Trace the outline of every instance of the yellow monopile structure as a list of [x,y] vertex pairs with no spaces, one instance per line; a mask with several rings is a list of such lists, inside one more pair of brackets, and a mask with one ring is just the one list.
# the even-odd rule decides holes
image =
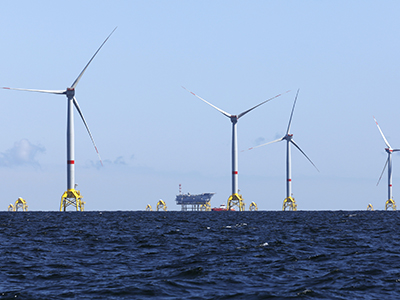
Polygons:
[[153,211],[151,206],[149,203],[146,207],[146,211]]
[[288,198],[284,199],[283,206],[282,210],[284,211],[288,210],[289,211],[297,211],[297,205],[293,197],[286,197]]
[[165,203],[162,199],[160,199],[157,204],[157,211],[160,211],[158,210],[163,209],[165,211],[167,211],[167,207]]
[[207,203],[201,205],[200,207],[200,211],[211,211],[211,205],[209,200]]
[[249,211],[258,211],[258,208],[256,203],[254,202],[252,202],[249,207]]
[[235,206],[237,206],[239,211],[245,211],[245,204],[243,200],[242,195],[240,195],[237,193],[235,193],[230,196],[228,200],[227,210],[229,211],[230,210]]
[[26,202],[23,198],[19,197],[16,201],[14,205],[12,204],[11,203],[8,207],[8,211],[19,211],[17,210],[22,209],[22,211],[26,211],[28,210],[28,206]]
[[387,210],[391,208],[392,208],[392,210],[396,211],[396,205],[394,200],[392,199],[390,199],[386,201],[385,206],[385,210]]
[[62,195],[60,207],[60,211],[66,211],[68,206],[72,206],[76,208],[76,211],[84,211],[84,206],[85,202],[82,201],[83,196],[82,198],[80,191],[73,189],[69,189]]
[[371,203],[369,205],[368,203],[367,210],[368,211],[374,211],[374,209]]

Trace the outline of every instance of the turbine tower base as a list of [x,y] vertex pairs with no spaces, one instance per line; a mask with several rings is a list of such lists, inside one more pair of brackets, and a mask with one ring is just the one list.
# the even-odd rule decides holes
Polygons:
[[84,205],[86,203],[82,201],[83,196],[82,198],[80,191],[74,189],[70,189],[65,192],[64,193],[61,198],[60,211],[66,211],[68,206],[72,206],[76,208],[76,211],[84,211]]
[[391,208],[392,208],[392,210],[396,211],[396,205],[394,200],[392,199],[390,199],[386,201],[385,206],[385,210],[387,210]]
[[235,193],[230,196],[228,200],[227,210],[229,211],[230,210],[235,206],[237,206],[239,211],[245,211],[245,204],[243,200],[242,195]]
[[286,197],[288,198],[284,199],[283,206],[282,210],[284,211],[288,210],[289,211],[297,211],[297,205],[293,197]]

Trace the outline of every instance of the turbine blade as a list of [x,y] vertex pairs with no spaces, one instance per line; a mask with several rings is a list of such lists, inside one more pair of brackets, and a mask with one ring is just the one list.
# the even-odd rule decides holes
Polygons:
[[377,185],[378,186],[380,181],[382,177],[384,172],[389,160],[389,155],[388,157],[385,164],[382,172],[378,180]]
[[194,93],[182,86],[186,91],[190,92],[190,93],[198,98],[211,106],[219,111],[226,116],[230,118],[231,116],[232,118],[232,115],[226,112],[212,104],[207,101]]
[[89,65],[100,50],[107,41],[109,38],[117,28],[116,26],[114,29],[104,41],[92,57],[84,68],[79,75],[72,85],[71,88],[75,88],[86,70],[87,69]]
[[389,149],[392,149],[390,145],[386,139],[379,125],[378,124],[378,123],[375,118],[376,117],[373,117],[378,128],[383,138],[386,145]]
[[284,137],[280,138],[276,140],[269,142],[253,147],[240,151],[242,152],[255,149],[260,147],[265,146],[269,144],[270,144],[284,140]]
[[265,103],[270,101],[284,94],[289,92],[290,90],[287,91],[281,94],[279,94],[269,99],[264,101],[253,107],[239,114],[237,118],[239,119],[240,118],[249,112]]
[[94,147],[96,151],[102,166],[103,166],[103,164],[98,150],[92,135],[88,126],[83,115],[81,110],[75,97],[74,96],[73,101],[75,106],[78,112],[81,117],[84,124],[88,132]]
[[400,149],[394,149],[391,151],[396,152],[400,151]]
[[43,93],[60,94],[64,94],[67,92],[64,90],[43,90],[29,89],[15,88],[3,87],[3,89],[14,90],[22,91],[37,92]]
[[290,130],[291,123],[293,114],[295,107],[299,91],[299,89],[298,89],[294,102],[291,113],[289,121],[287,130],[286,135],[288,135]]
[[290,142],[292,142],[295,147],[303,154],[316,169],[319,173],[320,172],[319,170],[311,160],[305,153],[294,141],[295,140],[290,140]]

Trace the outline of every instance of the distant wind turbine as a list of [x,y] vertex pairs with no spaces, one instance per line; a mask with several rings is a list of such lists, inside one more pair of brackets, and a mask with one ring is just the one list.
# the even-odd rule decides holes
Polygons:
[[297,210],[297,206],[293,197],[292,196],[292,189],[291,185],[292,181],[291,176],[291,153],[290,144],[292,143],[309,161],[316,169],[319,172],[318,168],[314,164],[301,148],[297,145],[293,139],[293,134],[289,133],[291,125],[293,115],[298,96],[299,90],[298,90],[295,98],[290,117],[289,122],[285,136],[276,140],[254,147],[247,149],[250,150],[270,144],[284,140],[288,141],[287,142],[287,159],[286,168],[287,174],[286,197],[283,204],[283,211],[287,206],[291,210]]
[[[234,205],[238,205],[240,211],[244,211],[244,203],[241,195],[239,195],[238,182],[238,162],[237,139],[237,129],[236,125],[239,119],[249,112],[265,103],[270,101],[282,95],[283,94],[279,94],[269,99],[264,101],[253,107],[243,112],[238,115],[234,115],[230,114],[215,106],[199,96],[182,86],[186,90],[198,98],[214,108],[230,119],[232,123],[232,195],[229,197],[227,206],[229,211]],[[284,92],[286,93],[290,91]]]
[[395,202],[392,198],[392,153],[400,151],[400,149],[393,149],[388,142],[383,133],[374,116],[374,118],[375,122],[387,147],[385,149],[388,154],[388,157],[384,166],[383,170],[377,183],[377,185],[378,185],[381,179],[387,165],[388,165],[388,199],[386,202],[385,206],[385,210],[392,206],[393,210],[396,210],[396,206]]
[[61,199],[60,210],[66,211],[67,206],[71,205],[76,207],[76,210],[84,211],[84,202],[81,201],[82,197],[79,191],[75,190],[75,166],[74,143],[74,126],[73,105],[76,108],[86,128],[101,163],[102,164],[101,158],[92,135],[82,113],[82,112],[75,97],[75,89],[87,68],[97,54],[116,29],[116,27],[104,41],[95,53],[70,87],[65,90],[45,90],[27,89],[3,87],[3,89],[46,93],[62,95],[66,95],[68,104],[67,111],[67,190],[63,195]]

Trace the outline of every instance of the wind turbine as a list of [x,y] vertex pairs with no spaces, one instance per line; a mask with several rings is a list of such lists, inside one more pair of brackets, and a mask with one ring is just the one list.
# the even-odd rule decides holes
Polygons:
[[298,96],[299,90],[298,90],[295,98],[290,117],[286,133],[283,137],[273,141],[254,147],[247,149],[249,150],[285,140],[287,141],[287,156],[286,171],[287,175],[286,192],[286,197],[283,204],[283,211],[287,208],[290,210],[297,210],[297,205],[292,195],[292,189],[291,182],[292,184],[291,173],[291,153],[290,144],[293,144],[309,161],[317,170],[319,172],[318,168],[314,164],[311,160],[305,153],[297,144],[293,139],[293,134],[289,133],[291,125],[293,115]]
[[393,149],[388,142],[383,133],[374,116],[374,118],[375,122],[387,147],[385,149],[388,154],[388,158],[387,159],[380,177],[377,183],[378,186],[386,167],[387,164],[388,166],[388,199],[385,204],[385,210],[392,206],[393,210],[396,210],[396,206],[395,202],[392,198],[392,153],[400,151],[400,149]]
[[34,92],[47,93],[61,95],[66,95],[68,104],[67,107],[67,191],[62,195],[60,207],[60,211],[64,210],[64,212],[69,205],[75,206],[77,211],[83,211],[85,202],[81,201],[82,197],[79,190],[75,190],[75,166],[74,143],[74,124],[73,105],[76,108],[86,128],[101,163],[102,164],[101,158],[92,135],[82,113],[75,96],[75,89],[87,68],[97,54],[116,29],[115,27],[114,29],[104,41],[89,61],[71,86],[65,90],[45,90],[27,89],[3,87],[3,89]]
[[[228,200],[227,210],[231,210],[234,205],[238,206],[240,211],[244,211],[245,207],[242,196],[237,193],[239,193],[238,186],[238,162],[237,139],[237,123],[239,119],[254,109],[269,101],[275,99],[283,94],[279,94],[269,99],[264,101],[253,107],[243,112],[238,115],[233,115],[226,112],[219,108],[182,86],[186,90],[198,98],[214,108],[230,119],[232,124],[232,193]],[[284,92],[286,93],[290,91]]]

